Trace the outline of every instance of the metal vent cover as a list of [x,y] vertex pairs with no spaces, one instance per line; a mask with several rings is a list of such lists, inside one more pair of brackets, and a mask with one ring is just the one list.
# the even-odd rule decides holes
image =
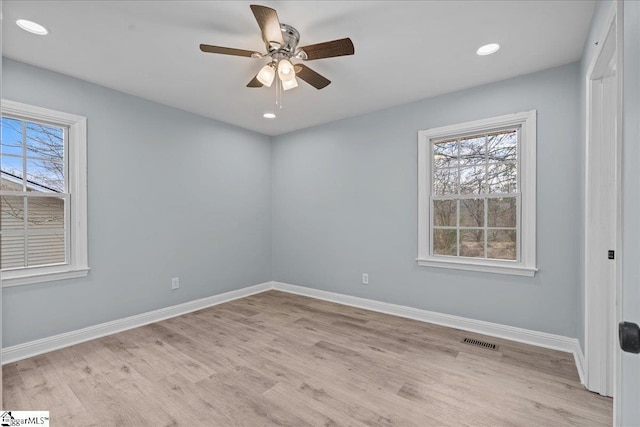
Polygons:
[[497,351],[499,347],[495,344],[475,339],[467,337],[462,340],[462,343],[472,345],[491,350]]

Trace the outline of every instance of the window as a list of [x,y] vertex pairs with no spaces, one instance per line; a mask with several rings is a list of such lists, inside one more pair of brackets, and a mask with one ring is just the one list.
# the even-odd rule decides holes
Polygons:
[[419,187],[418,263],[423,266],[451,268],[509,274],[533,276],[536,270],[535,254],[536,136],[536,111],[526,112],[427,130],[419,132]]
[[86,149],[86,118],[6,100],[2,100],[0,160],[0,267],[2,271],[2,286],[12,286],[85,276],[88,272],[87,253]]

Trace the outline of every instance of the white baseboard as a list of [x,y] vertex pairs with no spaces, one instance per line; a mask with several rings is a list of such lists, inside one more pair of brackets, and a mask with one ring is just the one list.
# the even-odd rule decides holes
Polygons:
[[341,294],[310,288],[272,281],[273,289],[374,311],[439,325],[523,343],[574,354],[577,367],[581,382],[583,381],[583,356],[577,339],[573,338],[483,321],[393,304]]
[[565,352],[573,354],[580,379],[584,385],[584,356],[577,339],[541,332],[435,312],[311,288],[278,282],[267,282],[260,284],[172,306],[85,328],[13,346],[2,349],[2,364],[9,363],[87,341],[159,321],[273,289],[332,302],[444,326]]
[[581,346],[577,339],[575,341],[575,347],[573,353],[576,366],[580,380],[581,384],[586,386],[586,379],[585,375],[586,371],[585,361],[585,357]]
[[272,288],[272,282],[264,283],[172,306],[104,323],[57,335],[20,344],[2,349],[2,365],[80,343],[159,321],[230,301],[266,291]]

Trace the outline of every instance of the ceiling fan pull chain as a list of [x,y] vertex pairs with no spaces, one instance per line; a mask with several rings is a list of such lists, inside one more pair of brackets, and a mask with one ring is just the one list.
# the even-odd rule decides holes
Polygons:
[[282,93],[281,82],[278,76],[276,76],[276,105],[279,111],[283,109],[282,100]]

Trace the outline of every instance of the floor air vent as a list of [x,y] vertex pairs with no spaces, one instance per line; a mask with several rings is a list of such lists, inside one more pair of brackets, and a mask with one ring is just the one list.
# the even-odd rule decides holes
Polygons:
[[463,343],[472,345],[491,350],[498,350],[498,346],[497,345],[492,343],[486,342],[471,338],[464,338]]

